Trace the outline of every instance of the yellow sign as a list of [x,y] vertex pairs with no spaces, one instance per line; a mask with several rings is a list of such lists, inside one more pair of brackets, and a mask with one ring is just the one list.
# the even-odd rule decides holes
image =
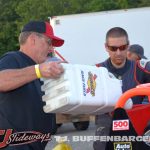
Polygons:
[[71,146],[65,143],[61,143],[57,145],[51,150],[72,150]]

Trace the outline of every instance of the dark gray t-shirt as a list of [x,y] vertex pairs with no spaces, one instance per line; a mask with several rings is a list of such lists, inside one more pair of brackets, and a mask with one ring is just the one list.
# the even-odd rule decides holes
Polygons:
[[[8,92],[0,92],[0,129],[13,129],[18,132],[23,131],[37,131],[43,133],[51,133],[53,127],[52,126],[52,114],[48,114],[44,113],[43,109],[43,105],[44,103],[42,100],[41,83],[42,82],[38,79],[26,84],[21,87],[14,90],[12,90]],[[23,68],[28,66],[35,65],[35,62],[29,57],[23,53],[19,51],[15,52],[10,52],[0,58],[0,70],[11,69]],[[45,148],[46,142],[41,143],[41,142],[37,143],[32,144],[35,150],[41,150]]]

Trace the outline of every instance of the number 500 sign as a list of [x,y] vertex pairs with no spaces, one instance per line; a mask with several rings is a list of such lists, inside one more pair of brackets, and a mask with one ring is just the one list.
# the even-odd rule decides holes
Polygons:
[[129,120],[127,119],[125,120],[114,120],[113,123],[113,131],[120,130],[129,130]]

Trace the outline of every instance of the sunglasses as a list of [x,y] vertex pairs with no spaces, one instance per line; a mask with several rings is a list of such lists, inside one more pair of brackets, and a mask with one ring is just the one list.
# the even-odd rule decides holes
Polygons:
[[124,44],[126,45],[122,45],[118,47],[116,46],[112,46],[106,45],[109,50],[115,52],[119,49],[121,51],[123,51],[127,49],[128,48],[128,44]]

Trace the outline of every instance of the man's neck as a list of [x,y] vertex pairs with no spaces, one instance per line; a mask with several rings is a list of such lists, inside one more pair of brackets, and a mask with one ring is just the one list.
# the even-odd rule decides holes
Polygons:
[[114,67],[119,69],[120,68],[124,67],[126,62],[126,59],[122,64],[118,65],[113,63],[111,59],[111,62]]
[[27,47],[23,46],[20,46],[20,51],[29,57],[34,61],[37,63],[38,63],[36,60],[35,56],[32,51],[32,50]]

